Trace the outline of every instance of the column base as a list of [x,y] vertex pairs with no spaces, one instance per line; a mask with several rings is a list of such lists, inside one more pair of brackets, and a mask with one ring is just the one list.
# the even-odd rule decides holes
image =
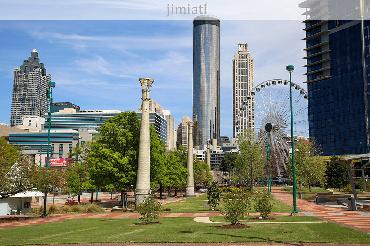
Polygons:
[[186,196],[189,197],[195,196],[194,187],[187,187],[186,190]]
[[150,190],[135,190],[135,202],[136,206],[144,202],[146,198],[150,196]]

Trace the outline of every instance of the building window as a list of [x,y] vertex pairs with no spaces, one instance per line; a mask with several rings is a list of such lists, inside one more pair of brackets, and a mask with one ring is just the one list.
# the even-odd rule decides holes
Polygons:
[[63,144],[59,144],[59,158],[62,158],[63,156]]

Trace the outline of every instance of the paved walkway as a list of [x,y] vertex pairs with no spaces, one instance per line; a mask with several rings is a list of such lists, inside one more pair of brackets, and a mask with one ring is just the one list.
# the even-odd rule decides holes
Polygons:
[[[368,233],[370,233],[370,213],[366,212],[356,211],[347,211],[346,209],[340,208],[329,207],[322,205],[318,205],[312,202],[307,201],[302,199],[297,199],[297,206],[300,211],[305,215],[317,216],[317,217],[340,224],[358,229]],[[284,190],[280,187],[273,187],[273,194],[275,198],[289,205],[293,204],[292,203],[292,195]]]

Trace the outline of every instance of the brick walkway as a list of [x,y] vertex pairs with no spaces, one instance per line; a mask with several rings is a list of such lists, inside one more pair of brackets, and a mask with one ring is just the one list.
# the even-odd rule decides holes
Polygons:
[[[365,232],[370,233],[370,213],[366,212],[356,211],[348,211],[342,208],[336,208],[319,205],[313,203],[302,199],[297,199],[297,205],[298,209],[306,215],[316,216],[323,219],[340,224],[361,230]],[[289,205],[293,204],[292,203],[292,195],[285,191],[283,191],[281,187],[273,187],[273,194],[275,198]]]

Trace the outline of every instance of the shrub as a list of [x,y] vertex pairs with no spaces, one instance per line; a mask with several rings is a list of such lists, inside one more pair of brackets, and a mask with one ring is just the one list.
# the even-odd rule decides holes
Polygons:
[[341,190],[345,193],[352,193],[352,185],[350,184],[348,184]]
[[85,209],[87,210],[84,210],[88,213],[100,213],[104,212],[104,209],[100,206],[96,204],[88,204],[90,205],[85,205]]
[[57,206],[56,205],[52,205],[50,206],[49,206],[48,210],[48,214],[55,214],[60,213],[60,212]]
[[234,188],[232,193],[228,192],[223,194],[223,207],[222,212],[226,221],[230,222],[233,225],[237,224],[241,220],[243,219],[245,214],[248,210],[250,206],[250,200],[249,193],[243,190],[238,188]]
[[221,191],[216,181],[213,181],[209,187],[208,186],[207,192],[208,204],[211,210],[215,210],[215,209],[219,204],[221,196]]
[[143,223],[147,224],[160,222],[158,221],[161,210],[161,203],[157,201],[151,196],[147,198],[146,198],[143,203],[142,203],[137,206],[137,210],[140,214],[141,215],[140,219]]
[[268,218],[268,217],[272,210],[273,205],[272,203],[272,199],[271,194],[266,191],[262,191],[264,192],[260,192],[256,193],[256,197],[255,210],[260,213],[260,216],[264,219]]

